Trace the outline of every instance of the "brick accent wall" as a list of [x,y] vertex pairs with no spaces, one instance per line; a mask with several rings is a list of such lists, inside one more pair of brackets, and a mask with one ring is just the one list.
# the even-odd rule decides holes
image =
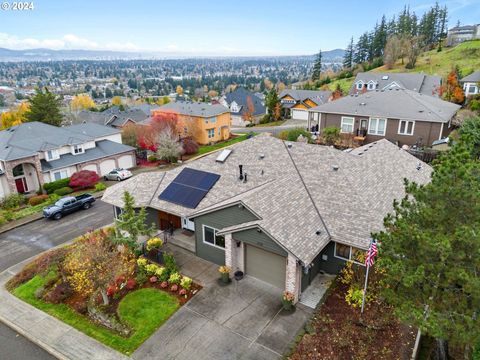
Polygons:
[[237,240],[233,239],[232,234],[225,234],[225,264],[231,268],[233,272],[239,270],[245,273],[244,260],[244,243],[240,241],[240,247],[237,247]]
[[13,174],[13,170],[17,165],[24,164],[32,164],[36,171],[36,175],[39,183],[42,188],[44,183],[43,176],[41,172],[41,165],[40,160],[38,156],[32,156],[28,157],[6,162],[5,165],[5,173],[7,180],[10,193],[16,193],[17,191]]
[[289,254],[287,258],[286,275],[286,279],[285,290],[295,294],[295,304],[298,300],[300,295],[300,288],[301,268],[297,264],[296,258],[290,254]]

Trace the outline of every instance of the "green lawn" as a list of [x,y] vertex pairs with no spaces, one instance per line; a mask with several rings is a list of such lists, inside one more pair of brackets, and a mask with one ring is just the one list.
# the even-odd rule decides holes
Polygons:
[[335,91],[336,89],[337,84],[339,84],[342,91],[344,95],[348,95],[349,91],[354,80],[354,77],[350,77],[352,78],[341,79],[337,79],[328,84],[329,88],[331,91]]
[[78,330],[115,349],[125,354],[129,355],[137,348],[159,327],[178,309],[179,305],[178,300],[174,297],[167,293],[156,289],[148,288],[138,290],[130,293],[121,301],[118,311],[120,318],[134,330],[129,338],[125,338],[106,328],[96,325],[87,318],[79,314],[65,304],[51,304],[38,299],[34,296],[35,290],[44,285],[46,279],[38,275],[29,281],[23,284],[14,290],[13,294],[24,301],[53,316],[54,316]]
[[222,142],[217,143],[213,145],[209,145],[201,146],[198,151],[197,155],[200,155],[205,154],[210,152],[230,145],[246,140],[248,136],[248,134],[243,134],[232,139]]

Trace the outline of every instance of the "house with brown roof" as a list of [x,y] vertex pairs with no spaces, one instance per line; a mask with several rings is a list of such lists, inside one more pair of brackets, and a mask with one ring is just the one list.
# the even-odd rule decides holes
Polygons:
[[406,145],[431,146],[434,141],[447,137],[453,129],[452,119],[461,106],[434,97],[410,90],[398,88],[387,90],[380,90],[372,91],[361,94],[350,95],[328,103],[309,109],[308,129],[317,125],[320,133],[327,127],[335,127],[340,129],[341,134],[354,136],[359,142],[370,143],[382,139],[386,139],[400,146]]
[[389,141],[383,140],[358,148],[348,153],[328,147],[302,143],[290,143],[263,134],[165,172],[153,172],[143,173],[107,189],[102,200],[113,205],[117,214],[121,213],[123,193],[127,191],[134,196],[136,207],[146,207],[150,223],[155,223],[162,237],[172,232],[167,241],[189,250],[197,256],[219,265],[225,265],[277,287],[292,292],[298,300],[319,273],[338,273],[348,260],[355,260],[357,254],[368,249],[372,232],[383,230],[383,218],[393,210],[393,200],[404,197],[404,177],[423,185],[430,180],[431,168]]

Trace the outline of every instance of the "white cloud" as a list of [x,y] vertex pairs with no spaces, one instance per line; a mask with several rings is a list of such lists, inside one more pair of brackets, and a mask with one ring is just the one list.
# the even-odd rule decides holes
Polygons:
[[0,33],[0,47],[19,50],[38,48],[46,48],[55,50],[68,49],[100,50],[134,51],[139,49],[136,45],[130,42],[122,43],[114,43],[100,44],[94,41],[72,34],[68,34],[56,39],[21,38],[17,36],[5,33]]

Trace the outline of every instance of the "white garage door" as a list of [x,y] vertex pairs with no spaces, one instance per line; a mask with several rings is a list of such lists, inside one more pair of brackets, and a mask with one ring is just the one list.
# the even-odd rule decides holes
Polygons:
[[292,113],[292,119],[301,120],[308,120],[308,111],[304,110],[292,109],[291,115]]
[[116,167],[115,165],[115,161],[112,159],[108,160],[106,160],[100,163],[100,175],[102,176],[108,173]]
[[121,168],[128,169],[134,166],[133,163],[133,157],[130,155],[127,155],[123,156],[118,159],[119,167]]
[[87,170],[97,172],[97,166],[94,164],[90,164],[88,165],[84,166],[83,165],[82,170]]
[[245,257],[246,261],[246,274],[267,282],[277,287],[281,288],[285,288],[286,264],[286,258],[284,257],[251,245],[246,245],[245,249],[246,253]]

